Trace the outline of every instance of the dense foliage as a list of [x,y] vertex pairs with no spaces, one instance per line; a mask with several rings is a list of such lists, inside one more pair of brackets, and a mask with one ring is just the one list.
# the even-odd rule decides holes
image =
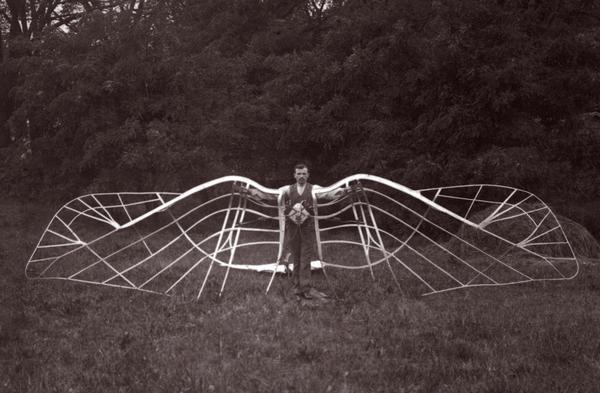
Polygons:
[[[233,173],[249,176],[274,187],[289,179],[291,165],[297,161],[309,162],[316,182],[324,184],[356,172],[381,174],[412,187],[491,181],[529,189],[580,219],[584,208],[596,202],[600,189],[600,122],[600,5],[594,0],[517,1],[513,0],[358,1],[272,0],[62,1],[59,10],[63,17],[25,29],[7,18],[2,26],[3,49],[2,80],[0,179],[3,189],[15,195],[68,197],[86,190],[181,190],[218,176]],[[31,14],[30,1],[9,0],[4,15]]]

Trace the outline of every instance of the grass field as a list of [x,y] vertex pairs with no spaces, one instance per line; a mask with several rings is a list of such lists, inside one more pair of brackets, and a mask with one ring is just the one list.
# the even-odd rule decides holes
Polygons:
[[[571,281],[527,284],[500,288],[477,288],[424,297],[403,295],[390,285],[348,278],[341,274],[332,274],[339,299],[324,303],[298,303],[290,294],[286,278],[278,277],[271,293],[264,295],[265,275],[245,273],[244,278],[232,279],[223,298],[215,296],[216,285],[199,301],[185,301],[181,299],[63,281],[28,281],[24,276],[24,265],[55,208],[5,202],[0,205],[0,392],[393,392],[598,392],[600,384],[600,264],[586,260],[579,277]],[[327,289],[321,277],[316,278],[322,289]]]

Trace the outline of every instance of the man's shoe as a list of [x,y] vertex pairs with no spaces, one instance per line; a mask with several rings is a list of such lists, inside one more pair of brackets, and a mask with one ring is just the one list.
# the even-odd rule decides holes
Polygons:
[[311,300],[314,298],[310,294],[302,292],[303,293],[296,294],[297,301],[298,300]]
[[299,300],[306,299],[306,300],[313,299],[313,297],[310,291],[302,290],[298,288],[294,288],[294,293],[297,299]]
[[322,299],[328,299],[329,297],[328,295],[315,289],[316,288],[310,288],[309,292],[307,293],[311,296],[315,298]]

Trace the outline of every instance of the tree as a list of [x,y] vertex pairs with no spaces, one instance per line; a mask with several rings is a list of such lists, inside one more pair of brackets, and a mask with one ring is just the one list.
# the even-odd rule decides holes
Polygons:
[[[9,92],[13,105],[4,118],[13,126],[12,137],[25,136],[1,153],[6,164],[0,171],[0,180],[15,192],[28,193],[34,184],[61,185],[64,196],[87,190],[183,189],[219,175],[239,173],[273,186],[289,179],[289,168],[297,161],[308,161],[316,181],[324,185],[350,173],[365,172],[387,176],[413,187],[474,182],[505,183],[555,195],[591,195],[595,191],[586,185],[600,170],[593,151],[598,142],[581,115],[599,111],[600,85],[596,74],[600,64],[600,32],[596,27],[600,12],[594,2],[568,1],[547,2],[447,0],[433,2],[397,1],[214,0],[202,1],[74,1],[69,12],[62,13],[64,22],[72,16],[69,27],[47,28],[21,42],[22,56],[16,57],[19,40],[11,41],[11,56],[2,68],[18,76]],[[4,19],[4,38],[9,32],[11,19]]]
[[[9,145],[11,140],[11,128],[8,123],[17,104],[10,93],[21,73],[19,67],[20,61],[11,62],[12,59],[19,59],[25,56],[31,56],[35,47],[32,42],[43,40],[46,36],[58,33],[71,34],[76,34],[78,22],[87,15],[94,12],[107,12],[117,8],[124,13],[128,13],[137,19],[143,12],[145,0],[128,1],[100,0],[81,1],[77,0],[7,0],[6,5],[0,8],[0,57],[2,61],[0,65],[0,97],[2,104],[0,108],[0,147],[5,147]],[[17,127],[22,128],[26,125],[22,124]]]

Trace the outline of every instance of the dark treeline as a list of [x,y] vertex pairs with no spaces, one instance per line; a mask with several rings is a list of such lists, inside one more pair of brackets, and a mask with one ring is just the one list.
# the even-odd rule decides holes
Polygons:
[[291,165],[300,160],[309,163],[315,181],[323,185],[356,172],[379,174],[414,188],[480,182],[505,184],[529,189],[599,233],[600,225],[586,212],[598,202],[600,185],[600,6],[596,0],[415,0],[381,1],[257,0],[37,1],[11,0],[2,6],[2,57],[0,97],[0,182],[6,194],[64,199],[86,191],[145,190],[179,191],[222,175],[241,174],[273,187],[290,180]]

